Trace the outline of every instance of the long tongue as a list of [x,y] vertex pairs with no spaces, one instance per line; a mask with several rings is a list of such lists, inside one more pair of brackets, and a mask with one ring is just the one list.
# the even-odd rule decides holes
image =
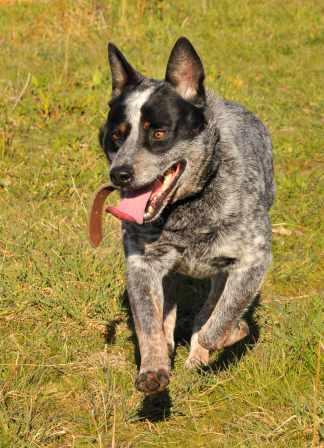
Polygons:
[[152,191],[152,185],[151,188],[130,193],[127,193],[121,200],[117,207],[109,206],[106,209],[106,211],[121,220],[127,220],[125,221],[135,222],[139,224],[143,224],[144,216],[145,209]]

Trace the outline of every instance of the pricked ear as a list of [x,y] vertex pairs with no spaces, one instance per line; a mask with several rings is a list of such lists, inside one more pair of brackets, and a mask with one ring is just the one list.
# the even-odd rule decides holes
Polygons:
[[114,44],[110,43],[108,45],[108,57],[111,70],[112,80],[112,97],[114,98],[118,96],[123,92],[126,87],[131,85],[135,86],[141,82],[145,78],[131,66],[123,55],[117,47]]
[[187,38],[181,36],[177,41],[171,52],[167,66],[165,80],[175,87],[177,91],[184,99],[189,101],[198,106],[203,106],[205,103],[205,92],[203,84],[205,76],[203,66],[199,56],[190,42]]

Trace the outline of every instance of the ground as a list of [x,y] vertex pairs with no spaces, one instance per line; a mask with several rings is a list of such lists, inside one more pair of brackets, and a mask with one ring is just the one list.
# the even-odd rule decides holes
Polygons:
[[[323,222],[320,212],[323,202],[323,132],[324,6],[320,0],[255,1],[209,0],[200,1],[126,0],[108,2],[103,0],[1,1],[0,14],[0,318],[0,447],[183,447],[318,447],[323,443],[324,431],[320,391],[321,325],[323,321]],[[110,39],[123,49],[135,66],[146,75],[162,78],[171,46],[181,34],[191,39],[205,63],[207,85],[225,97],[240,102],[262,119],[273,136],[277,197],[272,213],[273,230],[273,262],[254,313],[252,337],[245,343],[214,356],[211,368],[198,372],[187,371],[183,365],[188,353],[187,337],[193,309],[203,298],[207,285],[191,281],[178,292],[182,306],[177,329],[178,344],[169,392],[153,399],[145,398],[134,389],[136,346],[128,315],[119,225],[113,217],[105,217],[105,241],[97,251],[89,247],[86,229],[88,207],[93,193],[107,178],[107,164],[97,142],[98,128],[105,118],[110,90],[106,45]]]

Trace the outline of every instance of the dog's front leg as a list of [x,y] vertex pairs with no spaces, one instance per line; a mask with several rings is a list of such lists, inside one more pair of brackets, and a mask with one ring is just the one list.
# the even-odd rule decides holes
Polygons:
[[208,320],[202,327],[198,335],[198,341],[201,346],[209,350],[218,350],[231,345],[243,338],[250,332],[247,323],[241,319],[242,316],[249,306],[258,292],[263,278],[270,260],[270,255],[266,254],[263,260],[248,266],[239,265],[229,274],[222,294]]
[[155,267],[153,262],[149,262],[143,255],[133,255],[127,258],[128,271],[127,274],[127,286],[130,303],[140,350],[141,360],[141,364],[139,373],[135,382],[137,389],[147,394],[155,393],[164,389],[169,384],[169,375],[170,367],[167,342],[163,329],[163,290],[162,281],[163,277],[161,268],[159,264]]

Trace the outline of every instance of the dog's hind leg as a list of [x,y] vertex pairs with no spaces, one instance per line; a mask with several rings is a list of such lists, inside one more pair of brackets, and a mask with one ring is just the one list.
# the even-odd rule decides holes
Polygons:
[[176,322],[177,306],[174,302],[172,304],[168,302],[167,310],[165,307],[164,319],[163,324],[163,329],[167,343],[169,356],[170,358],[170,363],[174,352],[175,347],[174,336],[174,331]]
[[167,300],[165,303],[164,312],[163,329],[167,343],[169,356],[170,358],[170,363],[174,352],[175,346],[174,333],[176,322],[177,307],[176,303]]
[[263,260],[246,266],[239,265],[229,273],[223,292],[214,309],[207,321],[202,327],[198,335],[198,341],[201,346],[209,350],[219,350],[233,344],[246,336],[249,332],[248,326],[245,321],[241,319],[242,316],[252,302],[258,292],[268,265],[270,261],[270,254],[265,254]]
[[222,293],[226,280],[226,274],[220,273],[212,279],[210,291],[207,299],[194,321],[193,332],[191,339],[190,352],[185,364],[186,367],[190,369],[198,368],[208,364],[209,360],[209,350],[203,347],[198,340],[198,335],[201,328],[207,321]]

